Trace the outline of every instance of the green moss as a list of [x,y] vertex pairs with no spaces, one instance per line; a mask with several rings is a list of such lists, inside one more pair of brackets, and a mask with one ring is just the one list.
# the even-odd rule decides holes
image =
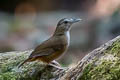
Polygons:
[[[23,66],[23,68],[22,69],[18,69],[17,66],[27,58],[27,54],[26,56],[25,52],[19,54],[17,53],[14,54],[14,52],[12,53],[5,53],[4,55],[0,54],[0,80],[37,80],[35,79],[36,77],[34,75],[32,76],[29,75],[30,71],[31,73],[33,69],[32,70],[32,66],[38,65],[40,64],[30,64],[30,65],[26,67],[27,66]],[[36,68],[35,66],[34,68]]]
[[18,73],[12,70],[19,64],[20,59],[17,57],[15,59],[15,55],[11,55],[14,57],[9,56],[5,57],[7,56],[1,56],[5,58],[0,58],[1,63],[0,64],[0,80],[17,80],[18,76],[21,76],[17,74]]
[[104,54],[105,55],[101,57],[103,58],[98,59],[94,62],[93,63],[89,63],[85,68],[83,72],[83,75],[78,79],[81,80],[120,80],[120,40],[118,40],[111,45],[113,46],[108,47],[108,49],[103,52]]
[[[24,64],[19,70],[17,67],[17,66],[27,58],[27,56],[23,54],[24,55],[18,55],[18,56],[11,54],[12,55],[8,54],[7,53],[7,57],[2,55],[2,57],[0,57],[0,62],[1,60],[0,65],[0,80],[39,80],[40,76],[41,73],[45,73],[46,72],[45,77],[46,77],[45,80],[49,79],[47,78],[52,78],[53,76],[50,72],[50,70],[47,71],[47,69],[45,69],[45,66],[46,65],[41,65],[41,63],[36,61]],[[10,57],[13,56],[15,57]],[[45,72],[44,69],[46,70]]]
[[82,77],[79,78],[79,80],[119,80],[120,78],[120,59],[115,60],[117,61],[113,61],[103,60],[100,62],[102,63],[96,66],[93,64],[92,63],[87,66],[84,71]]
[[0,76],[0,80],[16,80],[17,78],[14,74],[10,72],[5,72],[7,73],[1,73]]
[[109,53],[114,55],[118,57],[120,57],[120,39],[118,40],[111,45],[113,46],[108,47],[108,50],[107,48],[106,53]]

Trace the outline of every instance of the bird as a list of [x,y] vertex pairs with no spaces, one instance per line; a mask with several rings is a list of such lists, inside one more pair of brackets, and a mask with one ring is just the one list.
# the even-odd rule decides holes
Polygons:
[[26,60],[17,67],[19,68],[24,64],[27,62],[30,62],[38,60],[39,61],[43,61],[41,62],[46,63],[48,64],[54,60],[55,60],[61,56],[65,51],[66,53],[66,49],[67,50],[70,43],[69,44],[70,40],[70,32],[71,26],[72,24],[80,21],[82,19],[78,18],[62,18],[58,23],[54,33],[49,39],[44,41],[44,42],[37,46]]

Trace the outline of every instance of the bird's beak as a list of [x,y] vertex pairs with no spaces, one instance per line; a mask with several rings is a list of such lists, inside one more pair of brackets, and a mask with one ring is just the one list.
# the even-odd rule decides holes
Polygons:
[[83,19],[74,19],[73,18],[72,23],[75,23],[81,21]]

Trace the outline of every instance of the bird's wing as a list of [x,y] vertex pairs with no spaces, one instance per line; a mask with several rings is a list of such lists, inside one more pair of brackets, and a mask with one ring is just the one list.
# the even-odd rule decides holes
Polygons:
[[33,51],[29,57],[30,58],[42,56],[46,56],[51,54],[54,53],[62,48],[62,46],[63,45],[59,44],[59,41],[53,38],[50,39],[44,42],[40,45]]
[[55,50],[51,48],[47,49],[45,49],[38,51],[33,51],[31,55],[28,57],[31,58],[43,56],[46,56],[51,54],[55,52]]

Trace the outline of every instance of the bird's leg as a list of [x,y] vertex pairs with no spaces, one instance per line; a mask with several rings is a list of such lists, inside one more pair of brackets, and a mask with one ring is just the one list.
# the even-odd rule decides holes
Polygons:
[[57,61],[53,60],[51,63],[51,64],[61,67],[61,66]]
[[49,62],[49,65],[59,69],[64,69],[62,68],[61,67],[61,66],[57,61],[53,60],[50,64]]

